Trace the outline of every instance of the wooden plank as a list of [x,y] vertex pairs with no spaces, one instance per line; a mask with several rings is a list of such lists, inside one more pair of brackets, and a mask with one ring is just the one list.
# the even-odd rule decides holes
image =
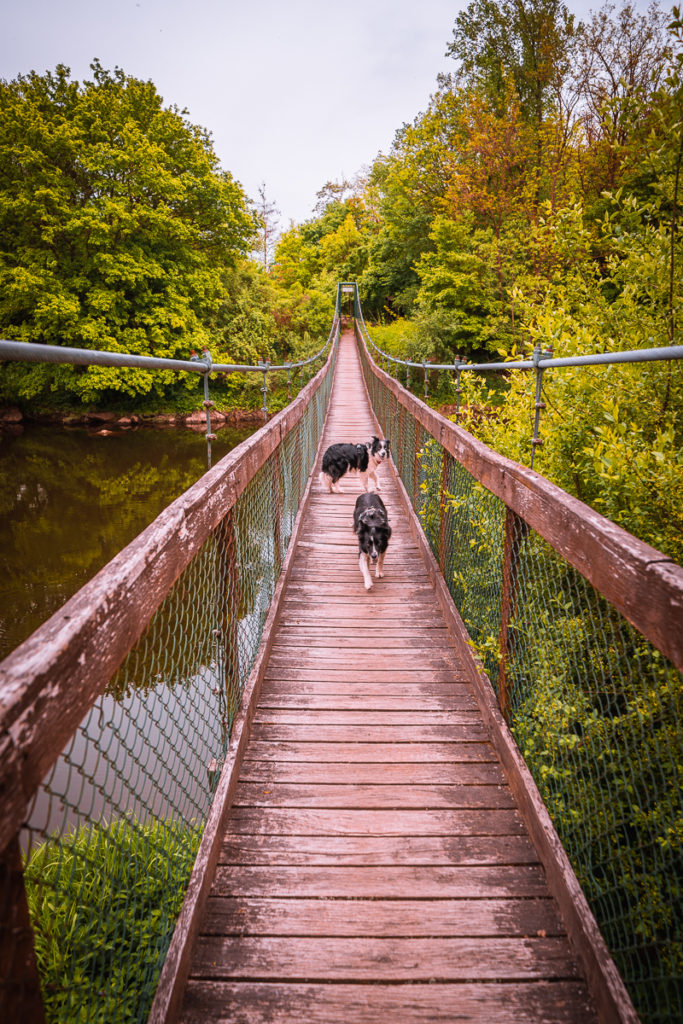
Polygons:
[[462,710],[478,707],[468,684],[414,683],[378,682],[316,681],[269,680],[261,690],[260,706],[312,708],[333,707],[337,708],[358,707],[361,699],[365,707],[398,710],[413,707],[438,710]]
[[392,808],[408,809],[413,808],[433,809],[440,808],[496,808],[515,807],[508,787],[492,785],[375,785],[350,783],[343,785],[312,783],[288,784],[275,782],[263,783],[241,782],[235,795],[235,805],[257,807],[305,807],[373,809]]
[[278,633],[276,652],[282,655],[292,647],[292,656],[297,658],[299,650],[304,650],[313,658],[320,652],[323,657],[336,656],[338,660],[349,654],[365,657],[365,651],[371,651],[381,657],[386,650],[395,660],[404,654],[422,657],[423,653],[433,658],[436,652],[445,652],[456,649],[452,638],[445,630],[436,631],[427,637],[424,633],[414,636],[387,635],[383,630],[379,629],[374,633],[340,631],[339,635],[324,630],[324,635],[316,635],[306,631],[288,629],[286,633]]
[[288,984],[285,998],[281,983],[213,981],[205,982],[190,981],[181,1024],[256,1024],[327,1024],[342,1021],[346,1024],[377,1024],[384,1021],[405,1024],[451,1024],[458,1020],[481,1024],[598,1024],[584,984],[576,981],[486,983],[372,985],[332,984]]
[[211,891],[214,896],[242,896],[356,899],[402,899],[408,894],[415,899],[459,899],[548,897],[548,890],[542,868],[536,864],[511,865],[461,866],[418,865],[384,866],[379,870],[374,866],[336,866],[280,865],[275,873],[267,866],[228,865],[218,864]]
[[282,658],[278,664],[269,663],[265,678],[269,681],[280,680],[315,681],[322,680],[354,683],[370,681],[379,682],[384,680],[389,684],[407,682],[430,685],[439,683],[448,684],[462,682],[466,675],[464,665],[452,664],[442,668],[430,667],[428,675],[419,665],[414,665],[410,668],[388,667],[378,667],[374,664],[360,667],[342,667],[338,664],[293,665],[290,658],[283,663]]
[[[335,580],[326,579],[327,587],[319,593],[317,599],[338,609],[349,608],[348,596],[357,594],[358,589],[354,582],[340,584]],[[285,610],[300,608],[311,610],[311,602],[305,599],[309,593],[309,587],[305,581],[310,574],[303,572],[291,579],[284,604]],[[376,609],[393,608],[404,612],[407,606],[402,593],[407,587],[392,581],[392,590],[383,590],[379,589],[372,594],[372,603]],[[418,614],[425,609],[433,610],[434,606],[434,598],[433,589],[430,585],[413,583],[410,587],[411,607]],[[354,615],[358,610],[354,609]]]
[[[367,655],[361,651],[348,650],[342,654],[333,648],[319,648],[314,652],[305,648],[294,648],[278,645],[274,647],[271,663],[271,670],[296,666],[304,668],[330,668],[339,667],[342,663],[351,670],[364,669],[369,672]],[[423,676],[433,669],[446,669],[454,673],[460,669],[460,663],[455,661],[446,648],[440,653],[428,648],[405,650],[397,653],[393,648],[374,648],[372,653],[382,664],[382,670],[404,671],[408,669],[421,670]]]
[[352,782],[356,785],[380,785],[392,787],[448,785],[454,786],[469,785],[505,785],[506,781],[499,764],[489,762],[479,763],[411,763],[405,764],[369,763],[283,762],[245,760],[241,763],[240,782],[260,784],[304,783],[320,786],[341,785]]
[[216,979],[266,979],[300,981],[312,980],[377,982],[384,980],[400,981],[509,980],[525,980],[572,979],[577,977],[577,966],[565,938],[387,938],[261,937],[243,936],[238,938],[201,936],[198,942],[192,976]]
[[414,742],[398,743],[367,742],[363,743],[345,742],[340,743],[304,741],[299,738],[289,742],[252,739],[244,758],[260,762],[345,762],[352,764],[358,762],[403,763],[414,765],[430,762],[477,762],[497,760],[493,748],[488,742],[476,741],[472,742],[456,741],[449,737],[450,742],[437,742],[419,743]]
[[259,808],[235,807],[230,817],[230,832],[238,834],[357,835],[393,836],[494,835],[523,835],[525,830],[518,810],[429,810],[425,811],[294,808],[269,808],[267,816]]
[[480,722],[477,710],[442,711],[438,710],[413,710],[390,711],[380,708],[368,708],[364,710],[325,708],[321,709],[281,708],[273,708],[259,704],[256,714],[256,722],[263,724],[314,726],[359,725],[367,726],[378,725],[383,727],[396,726],[409,730],[416,726],[464,726],[468,728]]
[[471,475],[516,513],[586,578],[616,609],[683,672],[683,569],[661,552],[647,545],[535,472],[498,454],[458,426],[441,416],[403,388],[374,364],[370,369],[396,398]]
[[441,866],[537,863],[537,855],[527,836],[517,835],[475,836],[405,836],[395,837],[366,835],[322,836],[290,835],[236,835],[229,832],[224,839],[220,857],[220,863],[250,865],[261,864],[274,866],[279,864],[311,866],[324,865],[397,866],[403,864]]
[[321,743],[348,743],[375,742],[394,743],[449,742],[486,741],[488,736],[480,720],[476,720],[470,725],[440,725],[430,726],[422,725],[411,727],[372,725],[319,725],[302,723],[295,725],[268,723],[256,723],[253,730],[255,740],[265,740],[289,742],[307,740]]
[[203,929],[205,935],[266,935],[366,937],[464,937],[471,936],[494,937],[551,937],[564,935],[564,928],[554,902],[550,898],[457,900],[447,899],[425,900],[393,900],[271,899],[240,897],[210,897]]
[[369,711],[386,711],[408,713],[419,711],[453,712],[478,709],[469,687],[461,687],[455,694],[452,688],[439,687],[440,693],[426,693],[417,687],[411,688],[412,692],[395,693],[396,687],[383,684],[348,684],[342,688],[346,691],[341,693],[342,685],[326,684],[316,684],[312,692],[302,692],[302,688],[295,683],[292,692],[287,692],[287,684],[278,683],[262,689],[259,702],[259,709],[304,710],[356,710],[360,704]]
[[[431,646],[445,640],[447,647],[455,646],[452,636],[442,622],[436,623],[433,618],[426,620],[424,625],[406,624],[395,624],[391,618],[376,620],[369,624],[366,617],[357,611],[354,623],[370,632],[370,645],[377,646],[377,633],[381,630],[382,641],[391,639],[392,646],[396,646],[396,641],[403,639],[418,640]],[[343,642],[348,640],[359,644],[364,647],[366,638],[360,631],[356,632],[347,624],[335,625],[326,617],[324,627],[324,637],[320,637],[321,625],[319,617],[312,616],[309,620],[298,621],[293,618],[283,622],[280,643],[287,643],[293,640],[306,642],[312,644],[333,639],[336,647],[343,647]]]

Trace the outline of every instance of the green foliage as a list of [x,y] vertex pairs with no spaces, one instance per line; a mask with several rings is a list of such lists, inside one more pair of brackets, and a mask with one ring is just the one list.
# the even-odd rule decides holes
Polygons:
[[151,821],[143,825],[130,817],[108,824],[86,824],[59,841],[50,839],[33,850],[24,871],[47,1021],[63,1024],[146,1020],[200,839],[200,829],[177,822]]
[[[18,340],[180,358],[210,342],[209,327],[222,298],[221,267],[231,267],[250,246],[255,224],[240,186],[218,166],[207,132],[187,122],[183,112],[165,108],[152,83],[130,78],[117,68],[112,74],[94,62],[92,82],[73,83],[65,66],[43,76],[34,73],[0,84],[0,323],[4,335]],[[35,368],[15,363],[3,369],[3,396],[33,401],[57,390],[87,404],[121,393],[133,395],[160,394],[175,380],[172,373],[61,366]]]
[[[683,823],[679,779],[683,766],[683,749],[680,722],[683,711],[682,676],[536,534],[525,529],[518,534],[506,675],[510,725],[643,1021],[674,1023],[683,1011],[680,984],[683,956],[679,924],[682,905],[680,858]],[[444,452],[434,439],[418,440],[420,468],[418,513],[476,650],[494,686],[499,686],[504,506],[453,459],[444,472]]]
[[417,268],[421,284],[417,299],[417,319],[423,336],[429,337],[429,350],[437,362],[453,361],[455,353],[461,358],[490,356],[501,347],[508,323],[499,321],[500,302],[496,298],[496,280],[492,269],[493,257],[490,232],[473,230],[473,214],[454,220],[444,217],[436,217],[430,237],[435,249],[423,254]]
[[474,0],[456,17],[452,41],[446,52],[459,62],[460,72],[484,87],[495,101],[502,103],[506,89],[505,74],[511,72],[527,118],[540,122],[547,104],[551,103],[558,76],[569,60],[572,40],[575,32],[574,17],[560,0]]
[[514,623],[515,655],[508,679],[513,698],[512,728],[604,934],[644,1021],[677,1021],[683,1008],[675,985],[683,968],[683,947],[678,926],[681,903],[680,878],[676,869],[683,829],[678,779],[683,763],[679,723],[683,707],[683,684],[680,674],[579,581],[574,573],[553,554],[531,546],[525,554],[524,582]]

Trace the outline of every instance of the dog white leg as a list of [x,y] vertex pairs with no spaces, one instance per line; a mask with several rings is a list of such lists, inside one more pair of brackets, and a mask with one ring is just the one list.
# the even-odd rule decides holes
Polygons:
[[375,574],[378,579],[384,577],[383,569],[383,565],[385,553],[381,553],[378,557],[378,561],[376,567],[376,572]]
[[361,553],[359,557],[359,567],[363,578],[365,589],[368,590],[372,589],[373,585],[369,571],[367,554]]

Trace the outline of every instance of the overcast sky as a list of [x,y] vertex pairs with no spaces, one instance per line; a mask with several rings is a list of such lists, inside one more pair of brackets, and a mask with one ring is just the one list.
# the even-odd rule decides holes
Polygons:
[[[42,73],[61,63],[71,68],[73,79],[89,78],[89,63],[96,57],[110,70],[119,65],[128,75],[152,80],[167,104],[187,108],[190,120],[211,131],[220,164],[238,180],[253,200],[262,181],[279,208],[281,227],[310,218],[318,190],[327,182],[351,177],[390,147],[395,131],[426,108],[439,72],[454,68],[444,55],[457,13],[468,5],[465,0],[146,0],[4,0],[0,41],[0,77],[8,80],[32,70]],[[569,0],[568,7],[580,15],[602,5],[588,0]]]

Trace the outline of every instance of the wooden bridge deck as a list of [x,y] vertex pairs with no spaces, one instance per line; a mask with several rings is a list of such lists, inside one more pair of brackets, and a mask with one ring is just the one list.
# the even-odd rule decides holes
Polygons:
[[[216,871],[195,947],[181,1014],[184,1024],[215,1022],[378,1022],[382,1021],[591,1022],[597,1018],[557,908],[462,669],[462,654],[444,619],[418,546],[412,539],[392,467],[379,471],[393,532],[382,579],[366,593],[359,571],[351,514],[361,482],[344,478],[344,495],[327,494],[315,479],[283,597],[282,609]],[[352,335],[343,335],[324,441],[362,440],[376,433]]]

